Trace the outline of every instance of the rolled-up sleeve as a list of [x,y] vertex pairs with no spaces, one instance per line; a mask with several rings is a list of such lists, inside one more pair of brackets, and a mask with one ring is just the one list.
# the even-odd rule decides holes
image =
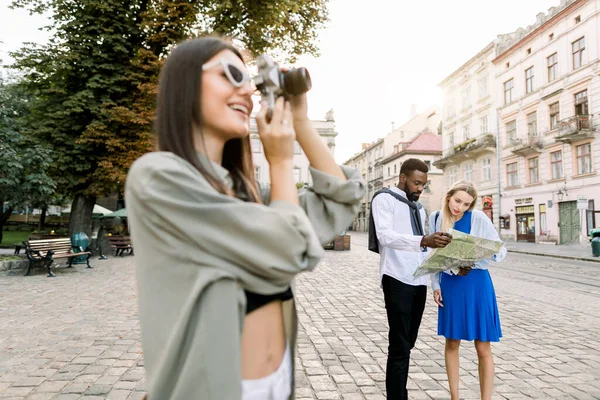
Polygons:
[[[341,179],[311,167],[309,169],[312,177],[313,185],[308,188],[300,190],[299,195],[300,205],[304,210],[313,226],[321,244],[328,243],[337,235],[348,228],[358,212],[359,206],[365,192],[365,186],[358,170],[343,166],[340,167],[347,179]],[[264,202],[268,204],[270,196],[270,185],[261,184],[261,194]]]
[[188,243],[210,256],[219,259],[221,263],[243,268],[252,274],[277,284],[289,282],[298,272],[311,269],[316,265],[324,253],[314,229],[302,208],[283,201],[274,202],[269,205],[247,202],[219,193],[206,183],[201,181],[194,172],[176,165],[167,164],[142,175],[142,179],[136,179],[136,173],[131,171],[128,186],[130,197],[137,197],[135,203],[147,217],[156,219],[155,225],[179,240]]

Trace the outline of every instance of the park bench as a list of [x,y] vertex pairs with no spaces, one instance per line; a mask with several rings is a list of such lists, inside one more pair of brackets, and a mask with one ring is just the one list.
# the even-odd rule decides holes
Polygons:
[[115,256],[121,255],[122,256],[127,249],[129,254],[133,255],[133,247],[131,242],[131,238],[128,236],[110,236],[106,239],[108,239],[109,246],[115,250]]
[[[56,239],[68,237],[63,235],[49,234],[32,234],[27,240],[29,241],[34,240],[38,240],[45,239],[43,240],[52,239]],[[24,247],[24,244],[17,244],[16,246],[15,244],[15,249],[14,254],[16,255],[20,254],[21,249]]]
[[86,256],[87,267],[92,268],[89,263],[89,259],[92,253],[88,249],[84,249],[80,247],[72,246],[70,238],[61,238],[59,239],[51,239],[29,240],[23,242],[29,263],[25,276],[30,275],[31,268],[36,264],[41,264],[47,268],[48,277],[52,277],[56,276],[52,273],[51,266],[55,260],[68,259],[68,267],[72,267],[73,257]]

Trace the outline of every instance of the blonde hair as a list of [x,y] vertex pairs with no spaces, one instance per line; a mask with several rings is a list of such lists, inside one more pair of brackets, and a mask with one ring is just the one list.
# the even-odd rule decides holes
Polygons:
[[442,232],[447,232],[454,227],[454,221],[453,216],[449,208],[449,201],[452,196],[456,193],[460,191],[464,191],[474,199],[467,211],[471,211],[475,208],[478,196],[477,190],[471,181],[460,180],[455,183],[446,193],[443,199],[442,204],[442,209],[441,213],[442,218],[441,229]]

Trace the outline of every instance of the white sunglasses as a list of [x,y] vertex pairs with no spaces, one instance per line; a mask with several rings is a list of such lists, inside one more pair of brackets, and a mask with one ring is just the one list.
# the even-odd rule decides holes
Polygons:
[[239,68],[225,60],[223,57],[219,59],[214,61],[203,65],[202,68],[203,71],[213,68],[219,65],[221,65],[226,76],[232,85],[236,87],[242,87],[245,83],[250,81],[250,76],[246,72],[239,69]]

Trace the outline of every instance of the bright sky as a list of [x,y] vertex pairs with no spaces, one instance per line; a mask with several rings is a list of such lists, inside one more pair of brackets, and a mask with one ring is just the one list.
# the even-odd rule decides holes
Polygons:
[[[308,67],[313,81],[313,88],[309,94],[310,118],[322,119],[330,108],[335,110],[336,130],[339,134],[336,141],[336,160],[341,163],[360,150],[361,142],[370,142],[389,133],[393,121],[398,126],[407,121],[411,104],[416,104],[419,112],[434,104],[441,105],[441,93],[437,84],[477,53],[500,33],[507,33],[534,23],[539,12],[547,12],[548,8],[559,5],[560,0],[504,0],[500,1],[460,0],[399,1],[395,0],[330,0],[330,22],[320,34],[320,58],[302,56],[296,66]],[[25,41],[45,42],[47,34],[36,29],[46,24],[44,18],[30,15],[22,10],[12,11],[8,7],[12,0],[0,0],[0,43],[0,59],[10,62],[7,52],[17,50]]]

